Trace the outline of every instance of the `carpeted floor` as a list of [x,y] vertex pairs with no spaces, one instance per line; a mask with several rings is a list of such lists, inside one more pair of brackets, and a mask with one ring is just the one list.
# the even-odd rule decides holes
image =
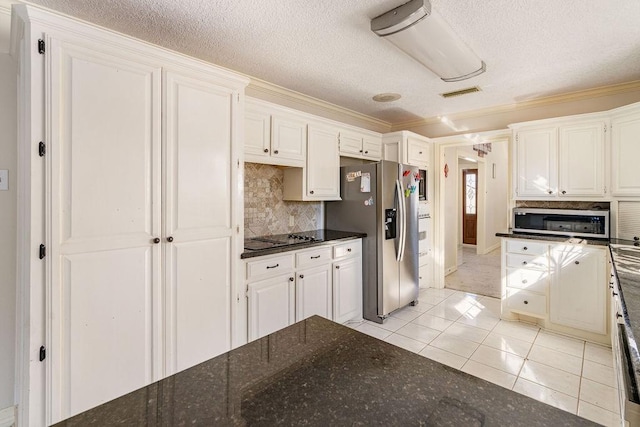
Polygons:
[[458,252],[458,270],[445,277],[445,287],[451,289],[497,298],[501,298],[501,283],[500,272],[501,252],[499,248],[485,255],[477,255],[475,247],[463,247]]

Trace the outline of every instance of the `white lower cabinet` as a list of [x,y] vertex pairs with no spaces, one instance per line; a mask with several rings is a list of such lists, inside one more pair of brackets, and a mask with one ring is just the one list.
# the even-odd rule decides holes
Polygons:
[[602,248],[591,248],[579,245],[566,245],[559,244],[551,246],[551,257],[554,268],[550,290],[550,321],[557,324],[602,334],[606,333],[606,271],[606,251]]
[[296,281],[296,322],[314,315],[318,315],[332,320],[332,293],[331,266],[328,264],[321,267],[310,269],[301,270],[297,272]]
[[334,313],[333,320],[341,324],[362,314],[362,263],[360,257],[355,257],[333,263],[333,301]]
[[502,268],[502,307],[503,317],[509,319],[517,319],[519,314],[537,318],[541,326],[564,333],[574,333],[578,335],[587,333],[600,334],[587,337],[591,339],[605,340],[607,334],[606,267],[606,252],[604,247],[556,243],[521,239],[503,239]]
[[267,335],[294,323],[295,319],[295,280],[292,274],[248,284],[249,314],[249,340],[253,340]]
[[361,238],[349,241],[276,255],[253,258],[246,261],[247,282],[246,286],[248,321],[248,341],[260,338],[294,323],[316,315],[341,323],[351,319],[362,317],[362,277]]

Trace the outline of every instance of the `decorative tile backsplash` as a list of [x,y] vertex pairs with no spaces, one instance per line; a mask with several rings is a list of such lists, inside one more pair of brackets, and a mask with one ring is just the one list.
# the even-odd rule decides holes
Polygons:
[[592,210],[610,210],[610,202],[600,202],[578,201],[524,201],[520,200],[515,202],[517,207],[522,208],[532,208],[555,209],[569,209]]
[[[244,204],[244,214],[245,238],[276,234],[314,230],[323,228],[322,219],[322,202],[301,202],[283,201],[283,171],[276,166],[252,163],[245,163]],[[294,216],[294,226],[290,227],[289,222],[290,216]]]

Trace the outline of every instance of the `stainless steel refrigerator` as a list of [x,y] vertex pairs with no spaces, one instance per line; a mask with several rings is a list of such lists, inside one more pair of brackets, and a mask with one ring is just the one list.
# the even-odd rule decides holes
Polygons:
[[418,168],[388,161],[374,163],[341,167],[341,201],[325,202],[325,224],[327,229],[364,232],[368,235],[363,240],[363,315],[365,319],[381,323],[393,311],[410,304],[416,304],[418,299],[418,189],[420,177]]

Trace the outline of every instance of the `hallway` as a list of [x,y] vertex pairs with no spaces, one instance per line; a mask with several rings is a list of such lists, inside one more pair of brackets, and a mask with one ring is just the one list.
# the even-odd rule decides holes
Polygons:
[[500,255],[500,247],[487,254],[483,255],[476,255],[476,247],[467,247],[465,246],[458,249],[458,270],[445,277],[445,288],[486,296],[497,298],[501,298]]

